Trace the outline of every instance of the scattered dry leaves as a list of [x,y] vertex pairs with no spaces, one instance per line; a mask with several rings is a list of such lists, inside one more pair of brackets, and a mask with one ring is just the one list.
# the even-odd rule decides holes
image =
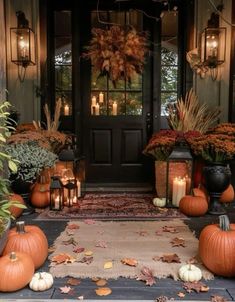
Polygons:
[[72,223],[74,224],[69,224],[67,227],[67,229],[72,230],[78,229],[81,227],[77,224]]
[[140,236],[144,236],[142,237],[148,236],[149,233],[148,232],[143,230],[144,231],[139,231],[135,232]]
[[180,247],[185,247],[185,240],[182,238],[174,237],[176,238],[173,238],[170,242],[172,245],[172,247],[178,247],[182,246]]
[[160,296],[154,300],[156,301],[154,302],[168,302],[169,300],[167,296],[162,296],[164,295]]
[[104,263],[104,269],[110,269],[114,266],[113,265],[112,261],[108,261]]
[[72,256],[71,255],[69,259],[65,259],[67,260],[63,263],[66,264],[70,264],[76,262],[77,259]]
[[73,250],[74,253],[80,253],[84,252],[85,248],[81,247],[75,247]]
[[69,286],[63,286],[65,287],[61,287],[59,288],[61,293],[63,294],[67,294],[73,289]]
[[189,264],[198,264],[198,258],[197,260],[196,256],[192,257],[186,262]]
[[76,246],[78,244],[76,240],[75,241],[74,237],[69,238],[68,240],[62,241],[62,244],[65,245],[72,245]]
[[106,296],[112,293],[112,290],[110,288],[106,287],[101,287],[96,289],[95,290],[96,294],[99,296]]
[[103,248],[107,248],[107,243],[103,241],[98,241],[100,242],[97,242],[95,246],[98,247]]
[[175,233],[179,233],[179,232],[175,227],[171,226],[164,226],[163,228],[162,226],[162,231],[165,232]]
[[96,221],[92,219],[87,219],[83,220],[84,223],[90,225],[92,225],[96,223]]
[[163,261],[161,262],[173,263],[173,262],[177,263],[181,263],[179,256],[176,254],[162,254],[164,255],[160,257],[159,260]]
[[86,265],[88,265],[92,263],[93,261],[93,257],[92,256],[88,257],[84,256],[86,257],[84,257],[77,262],[88,264]]
[[101,279],[97,277],[93,277],[91,280],[94,282],[96,282]]
[[185,293],[181,292],[178,292],[177,295],[178,297],[183,298],[185,297]]
[[90,250],[87,250],[84,252],[85,256],[92,256],[93,254],[94,253]]
[[65,262],[71,258],[71,255],[64,253],[60,253],[62,254],[58,254],[52,257],[51,261],[57,263],[55,264],[60,264]]
[[211,297],[211,301],[214,302],[227,302],[228,300],[222,296],[216,295],[212,295]]
[[96,285],[99,286],[105,286],[107,284],[107,280],[103,279],[100,279],[96,281]]
[[198,282],[194,281],[195,282],[187,282],[183,283],[183,288],[189,293],[193,292],[193,291],[198,293],[204,291],[204,292],[209,290],[209,287],[208,287],[204,284],[202,282]]
[[121,262],[126,265],[136,267],[138,263],[138,261],[136,259],[132,258],[124,258],[120,260],[122,261]]
[[155,234],[157,236],[162,236],[162,231],[156,231]]
[[76,278],[72,278],[72,277],[68,279],[66,283],[69,285],[76,286],[76,285],[80,285],[81,282],[82,281]]
[[136,280],[144,281],[146,284],[147,285],[151,286],[156,283],[156,281],[153,275],[153,274],[152,270],[147,267],[143,267],[140,272],[141,273],[137,276]]
[[53,246],[53,245],[48,248],[48,253],[53,253],[55,250],[56,249],[55,246]]

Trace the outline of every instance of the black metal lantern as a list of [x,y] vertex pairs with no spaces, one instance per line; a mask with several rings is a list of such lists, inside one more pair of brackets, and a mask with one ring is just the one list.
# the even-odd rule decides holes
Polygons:
[[78,188],[76,179],[70,179],[64,186],[65,190],[67,190],[66,194],[64,196],[64,204],[69,207],[73,206],[74,205],[78,205]]
[[19,69],[19,78],[21,82],[24,80],[26,69],[29,65],[35,65],[36,61],[35,46],[35,35],[33,31],[29,26],[29,21],[25,18],[25,14],[21,11],[17,11],[16,14],[18,22],[17,27],[11,28],[10,29],[11,52],[11,61],[16,64],[22,67],[21,73]]
[[53,176],[51,177],[50,192],[50,209],[53,210],[60,211],[61,209],[62,211],[64,198],[63,185],[59,177],[57,176]]
[[181,198],[186,195],[190,193],[192,187],[193,173],[193,158],[191,154],[190,150],[187,145],[182,143],[183,144],[176,145],[167,160],[166,187],[166,201],[168,206],[173,207],[178,207]]

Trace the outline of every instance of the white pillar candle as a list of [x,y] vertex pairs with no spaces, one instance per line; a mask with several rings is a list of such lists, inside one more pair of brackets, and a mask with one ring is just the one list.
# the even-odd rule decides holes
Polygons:
[[98,102],[95,107],[95,115],[99,115],[99,113],[100,107]]
[[185,179],[175,178],[173,181],[172,199],[172,204],[177,207],[179,206],[179,203],[182,197],[184,197],[186,194],[186,181]]
[[56,196],[54,200],[54,207],[55,209],[59,209],[60,207],[60,197],[58,196]]
[[91,106],[94,107],[96,106],[96,97],[94,95],[92,98],[92,102]]
[[173,180],[172,195],[172,203],[175,207],[176,203],[176,199],[178,191],[178,179],[176,176]]
[[66,104],[64,107],[64,115],[67,116],[69,115],[69,105]]
[[77,197],[81,197],[81,183],[78,179],[77,182]]
[[113,103],[112,109],[112,113],[113,115],[117,115],[117,103],[115,100]]
[[103,103],[104,101],[104,95],[101,91],[99,94],[99,103]]

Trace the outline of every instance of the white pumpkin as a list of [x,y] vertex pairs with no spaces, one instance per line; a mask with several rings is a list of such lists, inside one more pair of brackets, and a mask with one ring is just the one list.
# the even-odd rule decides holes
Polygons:
[[181,266],[178,272],[179,276],[182,281],[189,282],[199,281],[202,277],[202,274],[201,269],[196,266],[192,264],[188,264]]
[[29,284],[30,289],[31,289],[35,291],[44,291],[52,287],[53,283],[53,277],[50,273],[44,272],[38,272],[34,274]]
[[153,199],[153,204],[156,206],[161,207],[165,207],[166,203],[166,198],[159,198],[157,197]]

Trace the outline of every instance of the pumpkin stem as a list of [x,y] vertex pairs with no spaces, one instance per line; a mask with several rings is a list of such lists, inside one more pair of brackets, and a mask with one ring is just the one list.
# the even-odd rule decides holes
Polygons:
[[23,221],[19,221],[17,222],[16,223],[16,229],[18,233],[25,233],[25,222]]
[[229,231],[230,229],[230,223],[229,219],[227,215],[220,215],[219,218],[219,225],[221,230],[224,231]]
[[10,257],[11,262],[12,261],[16,261],[17,259],[16,253],[15,252],[11,252],[9,257]]

